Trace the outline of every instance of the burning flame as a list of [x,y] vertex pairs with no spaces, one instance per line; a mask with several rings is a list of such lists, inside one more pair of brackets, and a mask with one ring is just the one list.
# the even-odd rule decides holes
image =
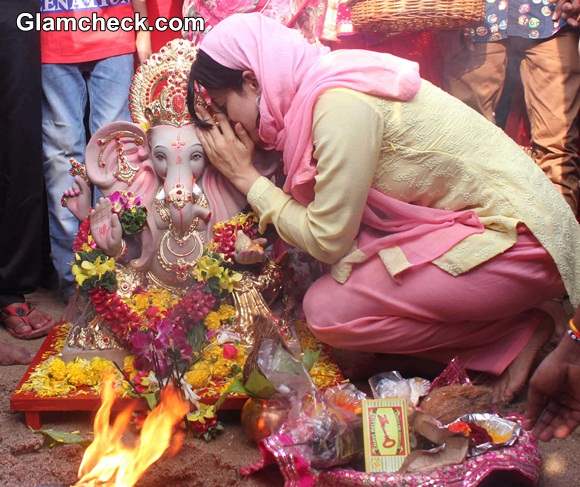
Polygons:
[[115,400],[115,394],[112,381],[107,380],[103,385],[102,402],[94,420],[94,440],[85,452],[78,473],[79,480],[75,487],[105,486],[110,487],[132,487],[149,467],[160,458],[171,445],[174,428],[189,410],[188,403],[180,397],[178,391],[169,387],[162,392],[160,402],[144,421],[140,437],[133,446],[129,446],[123,442],[122,437],[128,427],[134,408],[130,406],[123,410],[115,419],[114,424],[110,424],[111,409]]

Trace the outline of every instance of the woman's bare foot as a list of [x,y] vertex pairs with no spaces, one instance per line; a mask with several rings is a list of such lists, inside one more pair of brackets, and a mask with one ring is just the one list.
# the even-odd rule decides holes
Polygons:
[[14,346],[14,345],[5,343],[0,341],[0,365],[24,365],[30,363],[33,357],[33,354],[24,348],[19,346]]
[[110,256],[115,256],[119,254],[122,246],[122,228],[118,216],[113,213],[111,202],[105,198],[100,198],[95,208],[90,214],[90,223],[91,233],[98,247]]
[[532,371],[532,368],[537,357],[544,344],[550,339],[554,329],[554,324],[553,319],[546,314],[545,317],[537,327],[532,336],[525,347],[505,371],[491,384],[493,391],[494,403],[508,403],[522,390]]
[[75,181],[72,187],[65,191],[62,198],[63,206],[65,206],[72,212],[75,217],[81,221],[85,220],[89,215],[91,207],[91,191],[89,186],[85,180],[80,176],[75,176]]

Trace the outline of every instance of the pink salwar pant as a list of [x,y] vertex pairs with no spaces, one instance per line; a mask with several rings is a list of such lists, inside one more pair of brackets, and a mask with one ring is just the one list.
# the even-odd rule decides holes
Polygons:
[[565,293],[560,275],[551,257],[527,229],[522,226],[516,244],[504,253],[462,275],[454,277],[430,263],[412,267],[392,279],[377,256],[355,267],[346,283],[340,284],[327,274],[312,284],[304,299],[304,311],[310,328],[318,339],[336,348],[379,353],[413,355],[445,363],[457,355],[469,369],[496,374],[501,374],[526,345],[541,320],[547,315],[536,307],[550,299],[562,297]]

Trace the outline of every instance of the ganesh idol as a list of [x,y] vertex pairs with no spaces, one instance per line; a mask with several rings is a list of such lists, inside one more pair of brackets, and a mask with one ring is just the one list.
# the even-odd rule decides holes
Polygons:
[[[173,40],[138,68],[130,88],[129,103],[132,122],[113,122],[94,133],[87,146],[84,165],[71,161],[76,185],[63,195],[63,203],[82,223],[77,241],[83,232],[90,233],[90,244],[105,255],[91,262],[77,262],[72,269],[80,285],[92,277],[114,271],[116,295],[126,299],[136,292],[152,287],[166,290],[176,296],[182,296],[191,284],[191,273],[212,238],[215,223],[230,220],[247,206],[246,199],[207,162],[186,106],[188,73],[197,53],[191,41]],[[262,247],[265,240],[237,229],[235,237],[234,260],[250,265],[254,272],[245,274],[233,293],[237,316],[238,331],[248,339],[247,327],[256,315],[269,313],[263,295],[273,296],[279,287],[280,271],[274,263],[266,259]],[[87,307],[80,298],[68,314],[74,325],[67,340],[67,349],[77,355],[101,355],[119,347],[114,337],[108,334],[98,311],[86,312]],[[268,168],[277,166],[266,161],[257,161],[264,174],[269,175]],[[91,184],[99,197],[93,209],[91,203]],[[135,217],[128,224],[126,215],[140,216],[142,221],[135,223]],[[75,249],[77,259],[83,253]],[[106,266],[114,261],[114,270]]]

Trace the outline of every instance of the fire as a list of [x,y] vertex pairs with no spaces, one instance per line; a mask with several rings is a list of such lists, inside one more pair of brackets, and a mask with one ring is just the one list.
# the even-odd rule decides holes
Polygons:
[[172,388],[166,388],[162,393],[160,402],[144,421],[140,437],[132,446],[125,444],[122,438],[128,427],[134,407],[125,408],[115,419],[114,424],[110,424],[111,409],[115,400],[115,394],[112,381],[105,381],[102,393],[102,403],[96,415],[94,423],[94,440],[85,452],[78,472],[79,480],[74,487],[94,487],[98,486],[117,487],[132,487],[149,467],[160,458],[171,445],[174,428],[189,410],[188,403],[180,397],[179,392]]

